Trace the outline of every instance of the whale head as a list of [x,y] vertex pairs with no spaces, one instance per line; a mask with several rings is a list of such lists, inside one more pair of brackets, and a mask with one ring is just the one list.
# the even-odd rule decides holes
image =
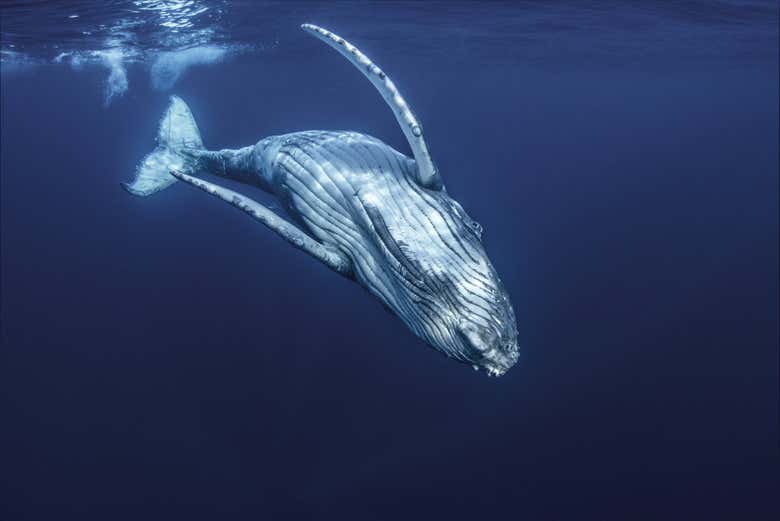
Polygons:
[[501,376],[518,361],[517,331],[515,316],[508,294],[481,244],[482,227],[463,210],[462,206],[443,191],[428,190],[412,185],[404,194],[400,205],[387,203],[384,198],[375,198],[372,204],[363,204],[371,223],[390,284],[392,291],[385,291],[385,301],[394,313],[402,319],[411,330],[433,347],[452,358],[484,370],[491,376]]
[[[395,191],[381,189],[381,182],[358,175],[365,197],[358,196],[368,218],[366,229],[368,242],[373,244],[376,258],[362,259],[363,251],[352,253],[351,262],[356,264],[357,278],[403,320],[410,329],[438,350],[456,359],[484,369],[491,375],[502,375],[515,363],[518,357],[515,317],[507,294],[481,245],[481,229],[446,192],[442,178],[433,160],[420,123],[395,85],[382,69],[345,39],[321,27],[303,23],[302,28],[337,51],[355,66],[376,88],[392,111],[410,147],[414,161],[399,160],[375,163],[374,174],[396,169],[391,165],[406,166],[402,184],[406,188]],[[348,164],[360,170],[371,162],[364,153],[356,148],[349,155],[357,160]],[[374,158],[383,156],[382,152],[373,154]],[[393,176],[379,175],[384,180]]]
[[[446,326],[445,334],[432,343],[436,348],[479,369],[485,370],[489,376],[501,376],[517,362],[519,355],[515,314],[508,294],[481,243],[482,227],[465,212],[459,203],[442,192],[438,192],[439,207],[432,206],[429,215],[431,221],[437,223],[434,234],[420,253],[420,259],[427,259],[429,270],[439,282],[440,292],[435,293],[438,304],[438,324]],[[441,220],[445,225],[442,229]]]

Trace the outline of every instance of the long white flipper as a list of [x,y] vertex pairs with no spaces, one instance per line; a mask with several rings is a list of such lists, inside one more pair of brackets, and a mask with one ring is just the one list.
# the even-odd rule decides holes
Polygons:
[[412,150],[417,165],[419,182],[427,188],[438,189],[442,187],[442,182],[439,174],[434,164],[424,138],[421,126],[394,84],[384,72],[357,48],[339,36],[323,28],[310,24],[302,24],[302,28],[326,43],[348,59],[375,87],[392,110]]
[[318,242],[298,228],[280,217],[264,206],[236,192],[178,171],[173,170],[169,173],[177,179],[188,183],[237,207],[267,226],[293,245],[318,259],[337,272],[347,276],[351,273],[349,260],[342,254]]

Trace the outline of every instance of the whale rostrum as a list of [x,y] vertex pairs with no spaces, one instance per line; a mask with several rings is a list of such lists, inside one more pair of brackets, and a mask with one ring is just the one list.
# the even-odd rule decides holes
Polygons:
[[[390,78],[358,49],[344,39],[320,27],[305,24],[301,27],[339,51],[371,81],[391,108],[406,137],[414,158],[409,158],[374,137],[351,131],[307,131],[267,137],[248,147],[210,151],[205,149],[189,107],[174,95],[158,129],[158,147],[139,164],[134,181],[122,185],[133,195],[148,196],[181,180],[235,206],[333,270],[360,284],[420,338],[443,354],[495,376],[504,374],[518,359],[516,318],[507,293],[481,244],[482,229],[447,192],[424,139],[422,127]],[[275,196],[283,209],[284,216],[239,193],[200,178],[203,173],[258,187]]]

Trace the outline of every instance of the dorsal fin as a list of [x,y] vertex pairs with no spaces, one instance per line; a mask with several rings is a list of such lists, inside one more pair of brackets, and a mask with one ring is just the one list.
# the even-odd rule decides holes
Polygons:
[[302,28],[326,43],[348,59],[375,87],[392,110],[411,148],[417,165],[418,179],[421,185],[433,189],[439,189],[443,186],[440,176],[434,164],[423,135],[422,127],[389,77],[357,48],[339,36],[323,28],[309,24],[302,24]]

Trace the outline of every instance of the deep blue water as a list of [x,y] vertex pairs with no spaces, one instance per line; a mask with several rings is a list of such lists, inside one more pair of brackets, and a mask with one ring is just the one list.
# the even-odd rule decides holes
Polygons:
[[[0,519],[709,519],[771,519],[780,514],[778,428],[778,4],[771,2],[449,4],[142,2],[2,2],[1,53],[2,346],[0,360]],[[189,102],[209,148],[246,146],[267,135],[307,129],[351,129],[371,134],[408,153],[402,134],[377,93],[343,58],[297,28],[303,22],[317,23],[351,40],[389,72],[420,118],[449,191],[485,228],[484,243],[515,304],[522,359],[504,378],[490,379],[429,349],[365,293],[224,203],[181,185],[145,199],[132,197],[119,188],[154,145],[155,128],[172,92]]]

